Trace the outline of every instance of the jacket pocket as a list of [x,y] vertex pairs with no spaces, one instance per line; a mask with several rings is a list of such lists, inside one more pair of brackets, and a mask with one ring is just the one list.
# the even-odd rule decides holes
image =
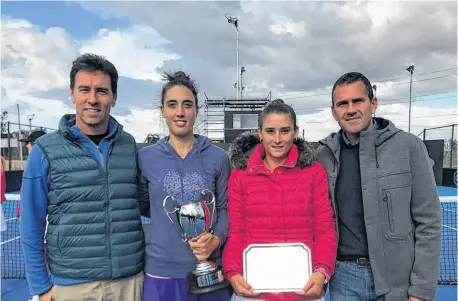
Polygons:
[[410,206],[411,186],[406,186],[404,187],[400,187],[388,189],[384,189],[382,192],[382,202],[383,222],[382,222],[385,235],[388,239],[392,239],[397,240],[404,239],[412,232],[413,228],[411,218]]
[[386,217],[388,221],[390,233],[394,233],[393,216],[391,199],[389,191],[384,191],[383,200],[384,208],[385,206]]
[[396,240],[405,239],[413,229],[411,217],[411,212],[410,208],[411,200],[412,180],[410,172],[399,172],[378,178],[381,191],[379,202],[382,226],[385,237],[388,239]]

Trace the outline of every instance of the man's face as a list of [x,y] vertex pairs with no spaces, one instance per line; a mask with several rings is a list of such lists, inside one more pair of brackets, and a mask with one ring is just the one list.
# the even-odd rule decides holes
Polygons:
[[366,88],[362,81],[358,81],[351,84],[338,85],[334,91],[334,96],[332,112],[334,118],[345,132],[349,134],[356,134],[369,128],[372,121],[372,115],[376,110],[379,101],[374,97],[372,101],[371,101],[366,93]]
[[197,114],[197,110],[194,96],[191,90],[186,87],[178,85],[167,90],[167,91],[164,97],[164,103],[162,109],[162,114],[166,121],[171,135],[179,137],[186,137],[193,134],[193,128]]
[[31,142],[27,142],[26,147],[28,151],[29,155],[32,149],[33,145]]
[[111,81],[109,75],[106,74],[99,71],[92,72],[81,70],[75,75],[75,84],[71,92],[71,98],[76,107],[77,124],[87,128],[97,128],[101,126],[107,126],[111,107],[115,105],[116,99],[111,89]]

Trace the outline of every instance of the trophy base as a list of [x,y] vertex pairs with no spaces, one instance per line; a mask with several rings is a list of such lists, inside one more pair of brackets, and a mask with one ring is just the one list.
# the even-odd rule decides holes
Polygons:
[[215,264],[207,261],[205,261],[198,264],[194,270],[188,276],[188,292],[191,294],[201,294],[208,293],[222,289],[223,289],[229,286],[229,283],[224,278],[222,270],[218,268]]

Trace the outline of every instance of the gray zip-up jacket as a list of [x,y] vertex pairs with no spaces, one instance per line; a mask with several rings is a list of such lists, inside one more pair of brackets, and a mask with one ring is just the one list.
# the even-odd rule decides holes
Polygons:
[[[362,132],[360,138],[360,167],[364,214],[368,243],[369,256],[377,295],[385,295],[386,301],[405,301],[411,296],[424,300],[434,300],[437,284],[439,268],[441,230],[441,221],[440,202],[438,197],[433,173],[426,148],[420,139],[395,127],[390,121],[377,117],[378,130],[374,131]],[[317,151],[319,160],[327,172],[330,190],[330,195],[336,217],[340,214],[336,209],[335,188],[340,166],[341,132],[333,133],[321,141]],[[350,208],[342,208],[339,210],[353,210]]]

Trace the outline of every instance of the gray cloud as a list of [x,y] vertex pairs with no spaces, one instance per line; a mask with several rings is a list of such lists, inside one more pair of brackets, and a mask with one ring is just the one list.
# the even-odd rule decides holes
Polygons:
[[[401,81],[408,81],[409,74],[404,70],[410,63],[415,63],[415,75],[455,67],[457,63],[456,49],[457,41],[457,2],[393,2],[400,10],[379,11],[377,15],[389,14],[384,25],[373,29],[373,21],[365,8],[369,3],[354,4],[344,16],[347,2],[247,2],[170,2],[123,2],[99,3],[90,7],[82,2],[83,6],[109,14],[133,18],[156,29],[158,33],[171,42],[166,49],[182,55],[182,60],[165,62],[164,69],[169,70],[183,69],[192,73],[199,85],[201,91],[216,97],[235,97],[235,89],[231,86],[235,81],[235,28],[226,22],[224,14],[229,13],[240,18],[240,62],[247,70],[243,77],[247,87],[245,96],[266,95],[271,89],[277,97],[287,92],[297,92],[296,99],[290,98],[295,108],[304,109],[328,105],[330,97],[324,96],[299,98],[302,91],[312,91],[308,94],[316,94],[315,90],[328,88],[342,74],[349,71],[359,71],[367,75],[374,83],[386,79],[403,77]],[[420,94],[456,90],[456,77],[441,78],[414,83],[415,93]],[[305,22],[304,36],[298,37],[289,34],[278,35],[268,29],[281,16],[295,22]],[[391,97],[404,97],[408,95],[408,85],[394,85],[390,91],[385,87],[385,93]],[[447,72],[424,75],[420,79],[456,74],[456,70]]]
[[6,99],[8,98],[7,90],[2,86],[1,87],[1,92],[0,96],[1,94],[1,99],[5,100]]

